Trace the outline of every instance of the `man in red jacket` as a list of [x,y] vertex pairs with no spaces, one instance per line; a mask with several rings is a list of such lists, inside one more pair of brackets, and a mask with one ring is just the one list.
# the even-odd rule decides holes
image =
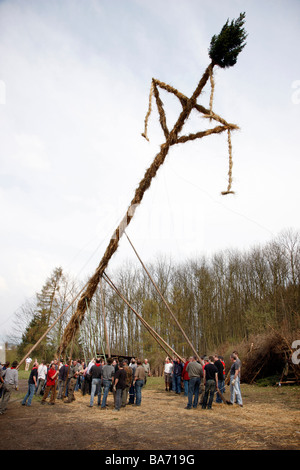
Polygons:
[[186,368],[189,362],[189,360],[186,360],[184,364],[183,370],[182,372],[182,376],[184,388],[184,396],[188,396],[188,392],[189,380],[190,379],[188,374],[186,370]]
[[47,375],[47,380],[45,389],[43,397],[41,401],[41,404],[45,404],[47,398],[50,392],[51,392],[50,400],[48,404],[53,405],[55,404],[56,390],[56,378],[58,374],[58,371],[56,371],[56,366],[54,362],[51,365]]

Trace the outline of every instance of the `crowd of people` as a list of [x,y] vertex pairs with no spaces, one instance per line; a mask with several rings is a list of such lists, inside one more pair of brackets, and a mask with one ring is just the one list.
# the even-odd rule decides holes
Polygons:
[[[95,398],[98,407],[102,410],[106,410],[109,392],[113,394],[114,412],[128,405],[141,406],[142,398],[142,389],[151,373],[149,361],[145,359],[143,363],[140,359],[133,358],[129,361],[122,358],[103,358],[98,355],[87,364],[83,361],[77,360],[60,361],[54,360],[48,365],[43,360],[39,363],[28,358],[26,364],[33,362],[28,381],[28,390],[22,401],[22,406],[31,406],[32,400],[35,395],[42,397],[40,403],[54,405],[57,400],[61,400],[65,403],[72,403],[75,399],[75,391],[80,390],[83,396],[87,394],[91,396],[88,405],[91,409],[95,404]],[[200,406],[204,409],[211,409],[213,402],[220,403],[224,402],[225,380],[225,364],[222,356],[216,355],[198,358],[193,356],[188,359],[166,357],[164,371],[165,391],[172,392],[179,394],[184,393],[188,400],[185,409],[191,409]],[[11,366],[8,362],[0,367],[0,414],[4,414],[13,389],[18,389],[18,362],[14,361]],[[243,406],[240,384],[241,370],[241,363],[236,350],[231,355],[230,382],[230,404],[236,403],[240,406]]]
[[[220,403],[224,402],[225,383],[226,375],[224,358],[216,354],[212,356],[203,356],[199,358],[192,356],[188,359],[176,357],[172,359],[168,356],[165,361],[164,371],[165,387],[165,391],[173,391],[176,395],[182,393],[189,398],[185,409],[197,408],[199,404],[203,409],[212,409],[213,402]],[[230,355],[231,365],[229,373],[230,379],[230,401],[225,401],[229,404],[237,403],[239,406],[243,406],[240,384],[241,372],[241,362],[236,350]]]
[[[22,401],[22,406],[31,406],[32,400],[35,395],[42,397],[40,402],[42,406],[47,402],[51,405],[55,404],[56,400],[61,400],[65,403],[72,403],[75,399],[75,391],[81,390],[82,395],[90,394],[89,407],[93,407],[96,397],[98,406],[103,410],[107,409],[107,398],[110,391],[113,395],[114,411],[118,411],[127,405],[141,406],[142,396],[142,388],[151,374],[149,362],[146,358],[143,363],[138,359],[132,358],[130,362],[126,359],[120,358],[110,358],[104,359],[99,355],[86,364],[83,360],[69,360],[65,362],[54,360],[49,364],[35,360],[28,379],[28,390]],[[10,368],[8,362],[0,367],[0,415],[5,412],[13,389],[18,389],[18,363],[16,360]],[[32,362],[30,357],[26,364]]]

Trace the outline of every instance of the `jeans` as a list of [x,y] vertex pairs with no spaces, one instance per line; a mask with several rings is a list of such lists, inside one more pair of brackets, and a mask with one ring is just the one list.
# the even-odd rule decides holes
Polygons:
[[176,392],[176,381],[174,373],[172,375],[172,391]]
[[81,388],[83,380],[83,376],[81,375],[80,374],[77,378],[77,379],[75,387],[75,391],[81,390]]
[[184,387],[184,396],[188,396],[188,390],[189,384],[189,380],[185,380],[183,381]]
[[32,399],[35,393],[36,389],[36,388],[35,384],[28,384],[28,389],[27,393],[24,398],[22,402],[22,405],[25,405],[28,398],[27,406],[30,406],[32,401]]
[[91,376],[88,374],[87,373],[84,377],[83,382],[81,387],[81,391],[83,396],[87,394],[91,394]]
[[125,407],[127,403],[129,392],[129,386],[126,386],[124,390],[123,389],[122,400],[122,407]]
[[139,406],[141,405],[141,400],[142,396],[141,394],[141,390],[144,384],[144,381],[140,379],[135,382],[136,400],[136,405]]
[[[200,377],[193,377],[189,379],[188,396],[188,401],[187,408],[191,408],[192,406],[196,408],[198,404],[199,393],[200,381]],[[194,395],[194,399],[193,401],[193,397]]]
[[[225,380],[218,380],[218,388],[221,394],[223,394],[225,390]],[[216,403],[223,403],[223,402],[218,393],[216,395]]]
[[129,400],[128,404],[134,404],[135,396],[135,387],[132,383],[129,389]]
[[242,399],[240,388],[240,380],[238,376],[235,380],[234,386],[233,384],[232,386],[232,381],[234,378],[234,376],[230,376],[230,402],[233,404],[235,400],[235,396],[238,404],[241,405],[243,404]]
[[100,405],[101,401],[101,379],[99,378],[93,378],[92,380],[92,384],[90,402],[90,406],[93,406],[95,393],[98,397],[98,405]]
[[45,382],[45,379],[39,378],[38,380],[38,384],[35,394],[38,396],[40,396]]
[[111,380],[107,380],[103,379],[103,385],[104,389],[102,402],[101,407],[101,408],[105,408],[106,407],[106,403],[109,392],[111,385],[112,381]]
[[181,392],[181,375],[174,375],[175,385],[175,393],[180,394]]
[[60,399],[64,398],[62,397],[65,383],[65,380],[59,379],[58,380],[58,394],[57,398]]
[[214,394],[216,389],[216,384],[214,380],[207,380],[205,386],[205,392],[204,394],[202,408],[206,408],[206,404],[208,409],[209,409],[212,407],[212,403],[214,398]]
[[122,397],[123,389],[119,388],[116,389],[115,400],[115,409],[120,410],[122,402]]

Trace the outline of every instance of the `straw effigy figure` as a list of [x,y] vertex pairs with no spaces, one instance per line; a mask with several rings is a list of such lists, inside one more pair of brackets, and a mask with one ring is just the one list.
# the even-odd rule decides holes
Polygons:
[[[213,93],[214,89],[213,70],[215,66],[224,68],[234,66],[238,56],[244,47],[247,35],[243,27],[246,15],[242,12],[237,20],[227,21],[219,34],[212,37],[209,50],[210,62],[191,97],[187,97],[172,87],[156,79],[152,79],[149,102],[149,108],[145,120],[145,129],[143,135],[148,141],[147,132],[147,126],[150,113],[152,96],[155,97],[159,113],[161,126],[165,136],[165,142],[161,145],[159,153],[155,157],[153,162],[146,172],[138,187],[127,211],[123,219],[115,231],[103,256],[94,274],[88,282],[78,302],[76,310],[65,329],[58,352],[63,354],[68,346],[75,337],[84,318],[85,312],[108,265],[111,258],[118,248],[119,241],[126,228],[132,219],[136,209],[141,202],[146,191],[149,187],[158,170],[164,162],[171,146],[210,135],[227,131],[228,135],[229,161],[229,172],[228,189],[221,194],[232,193],[231,189],[232,175],[231,139],[230,135],[231,131],[239,127],[229,123],[212,111]],[[197,110],[205,117],[215,121],[219,124],[214,128],[185,136],[178,136],[193,109]],[[179,100],[182,106],[182,110],[172,130],[167,127],[166,118],[158,87],[174,94]],[[210,110],[198,104],[197,100],[209,79],[211,84]]]

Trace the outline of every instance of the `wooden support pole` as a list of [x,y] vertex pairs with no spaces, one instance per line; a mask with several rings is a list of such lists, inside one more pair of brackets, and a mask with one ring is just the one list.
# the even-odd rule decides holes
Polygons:
[[[120,292],[107,275],[105,272],[103,277],[104,279],[110,286],[122,299],[133,312],[149,332],[151,335],[167,354],[169,357],[169,351],[170,351],[183,362],[183,360],[169,344],[149,325],[143,317],[137,313],[137,312],[129,303]],[[168,352],[165,348],[165,345],[169,350]]]
[[110,359],[111,356],[110,347],[108,332],[106,320],[106,316],[104,300],[104,295],[103,290],[102,279],[100,279],[100,289],[101,301],[103,317],[104,325],[105,338],[106,348],[106,353]]
[[[20,366],[25,360],[32,352],[41,342],[52,329],[56,324],[63,316],[66,312],[72,305],[79,296],[83,291],[86,288],[87,284],[84,285],[84,286],[73,299],[70,303],[57,318],[53,323],[39,339],[36,343],[26,354],[21,360],[18,365],[17,370]],[[60,360],[60,355],[62,351],[62,350],[61,346],[58,351],[59,357],[58,357]]]
[[132,243],[126,232],[125,233],[125,234],[128,240],[136,255],[148,276],[151,282],[160,296],[163,302],[171,316],[180,330],[190,347],[197,358],[203,366],[204,362],[200,357],[195,348],[189,339],[178,320],[172,311],[169,305],[166,301],[164,297],[158,288],[152,277],[140,257]]

